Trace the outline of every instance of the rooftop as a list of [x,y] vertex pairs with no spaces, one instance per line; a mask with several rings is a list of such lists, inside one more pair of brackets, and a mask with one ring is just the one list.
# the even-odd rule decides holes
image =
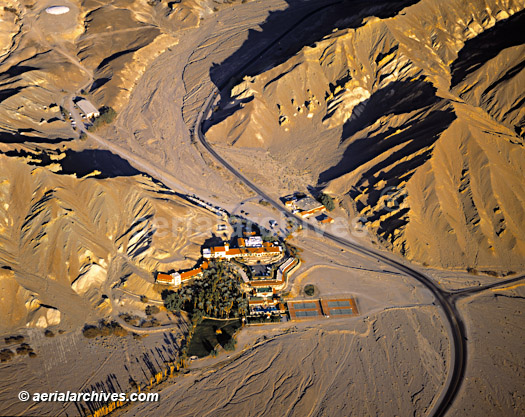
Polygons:
[[308,211],[316,209],[323,207],[323,204],[314,199],[310,197],[305,197],[295,202],[295,206],[299,209],[303,211]]

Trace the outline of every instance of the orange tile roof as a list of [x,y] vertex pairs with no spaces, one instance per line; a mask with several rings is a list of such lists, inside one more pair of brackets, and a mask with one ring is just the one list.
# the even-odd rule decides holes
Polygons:
[[278,285],[282,284],[282,281],[272,280],[257,280],[253,281],[250,281],[250,285],[254,287],[265,287],[274,285]]
[[202,273],[202,268],[197,268],[192,270],[180,273],[181,276],[181,280],[186,280],[191,278],[201,273]]
[[158,273],[156,279],[157,281],[162,282],[172,282],[173,278],[171,275],[163,273]]
[[280,248],[276,247],[258,247],[256,248],[237,248],[231,249],[226,252],[226,255],[231,256],[255,254],[274,253],[280,253]]
[[303,217],[307,215],[310,215],[315,213],[321,211],[325,210],[325,206],[319,206],[321,207],[313,208],[314,209],[299,211],[301,212],[299,214]]

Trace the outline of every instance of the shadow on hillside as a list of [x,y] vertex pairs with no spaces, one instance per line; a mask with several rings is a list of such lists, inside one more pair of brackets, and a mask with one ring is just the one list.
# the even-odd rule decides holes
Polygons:
[[[312,7],[305,7],[305,2],[301,0],[287,0],[288,6],[283,10],[271,12],[265,22],[261,25],[260,30],[249,30],[247,39],[239,49],[224,61],[213,66],[210,70],[210,77],[215,86],[221,91],[221,102],[226,103],[231,99],[230,93],[231,87],[238,83],[247,75],[252,76],[279,65],[298,53],[303,47],[313,44],[337,29],[361,27],[363,18],[371,16],[377,16],[383,18],[394,16],[405,7],[418,2],[418,0],[380,1],[359,1],[349,0],[337,2],[333,1],[322,1],[310,2]],[[237,110],[238,106],[225,112],[215,115],[214,120],[204,125],[205,131],[213,124],[223,120]],[[252,52],[257,51],[257,56]]]
[[[477,70],[489,60],[494,58],[503,50],[512,47],[525,44],[525,11],[521,11],[505,20],[499,22],[492,28],[484,32],[472,39],[466,42],[464,46],[460,51],[457,58],[451,66],[452,79],[451,82],[451,87],[455,86],[463,80],[469,74]],[[498,80],[498,83],[512,77],[525,68],[525,61],[522,61],[516,66],[510,69],[503,77]]]
[[382,172],[391,164],[400,159],[413,154],[418,153],[435,142],[443,130],[447,128],[456,117],[451,109],[432,110],[428,113],[430,106],[435,105],[441,100],[435,94],[435,88],[429,83],[419,80],[411,82],[395,82],[377,92],[354,109],[354,115],[344,124],[341,142],[343,147],[345,141],[360,131],[372,125],[382,116],[392,116],[414,112],[415,117],[411,117],[402,124],[390,127],[382,132],[357,139],[349,144],[344,151],[343,157],[338,164],[320,174],[318,182],[318,186],[353,171],[370,162],[380,155],[396,147],[401,147],[384,161],[373,164],[369,171],[363,174],[363,179],[368,178],[373,174],[380,174],[372,180],[376,182],[387,176],[393,177],[398,176],[405,177],[407,172],[411,171],[426,161],[427,152],[420,154],[416,157],[408,159],[406,163],[397,165],[396,173]]
[[74,174],[78,177],[82,177],[97,171],[100,173],[92,177],[102,179],[116,177],[140,175],[142,173],[130,165],[128,161],[115,154],[105,150],[85,150],[80,152],[70,151],[66,151],[66,157],[59,162],[62,165],[62,174]]
[[35,130],[31,129],[18,129],[18,131],[12,133],[4,132],[0,132],[0,142],[3,143],[15,144],[20,143],[31,143],[54,144],[71,141],[74,139],[72,138],[61,138],[51,139],[43,137],[37,136],[32,136],[24,133],[40,133]]
[[61,170],[57,174],[74,175],[81,178],[98,170],[97,175],[91,175],[91,177],[102,179],[107,178],[138,175],[143,173],[130,165],[128,161],[115,154],[105,150],[90,150],[77,151],[67,150],[65,158],[61,159],[55,157],[59,154],[44,152],[32,152],[24,150],[13,150],[2,153],[8,157],[21,158],[29,165],[46,167],[52,164],[57,164],[61,166]]

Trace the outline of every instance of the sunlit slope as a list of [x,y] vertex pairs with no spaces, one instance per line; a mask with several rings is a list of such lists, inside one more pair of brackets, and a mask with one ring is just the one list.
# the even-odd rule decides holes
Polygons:
[[525,238],[522,233],[525,217],[524,160],[523,139],[524,111],[523,70],[525,59],[522,35],[525,2],[481,0],[469,2],[423,0],[389,19],[368,18],[358,29],[342,29],[307,47],[286,62],[259,75],[247,77],[232,89],[230,101],[222,103],[210,121],[207,136],[212,142],[268,150],[271,156],[282,163],[309,170],[318,180],[318,184],[303,184],[323,188],[351,207],[352,214],[389,248],[415,261],[445,267],[496,269],[502,272],[522,268],[525,262]]
[[203,210],[193,207],[147,178],[140,176],[99,179],[92,178],[78,179],[72,176],[55,174],[44,168],[29,166],[19,160],[2,156],[0,162],[0,283],[3,301],[0,306],[4,319],[0,325],[6,328],[26,325],[43,327],[65,321],[64,325],[80,325],[88,319],[106,315],[112,311],[111,288],[132,279],[133,289],[145,294],[152,290],[154,270],[167,270],[173,267],[191,267],[200,255],[200,245],[206,237],[205,231],[191,227],[198,221],[213,224],[214,218]]
[[63,3],[70,8],[66,14],[52,15],[45,12],[48,3],[28,0],[23,2],[3,1],[0,14],[0,142],[46,142],[51,140],[72,138],[77,136],[61,114],[59,106],[69,94],[86,93],[97,107],[110,106],[120,110],[126,103],[131,92],[149,64],[169,47],[177,44],[182,31],[199,25],[201,18],[213,14],[215,9],[223,7],[221,1],[207,0],[196,0],[180,2],[148,0],[123,1],[71,0]]

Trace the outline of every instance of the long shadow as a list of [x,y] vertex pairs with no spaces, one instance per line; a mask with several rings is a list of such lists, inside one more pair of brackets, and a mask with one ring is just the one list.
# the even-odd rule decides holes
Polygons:
[[5,132],[0,132],[0,142],[13,144],[18,143],[34,143],[55,144],[59,144],[57,143],[72,141],[74,138],[63,138],[51,139],[39,136],[29,136],[22,133],[31,132],[40,133],[35,130],[31,129],[20,129],[16,132],[11,133]]
[[[312,7],[306,8],[303,0],[287,0],[288,6],[283,10],[271,12],[265,22],[260,26],[260,30],[249,30],[247,39],[239,49],[224,61],[213,66],[210,70],[210,79],[221,92],[221,100],[227,102],[231,99],[229,88],[242,80],[245,75],[256,75],[272,67],[278,66],[296,54],[306,45],[311,45],[336,29],[351,28],[356,28],[362,25],[363,19],[372,15],[382,18],[386,18],[394,16],[405,7],[416,3],[420,0],[379,1],[335,0],[327,0],[312,2]],[[222,120],[232,114],[235,109],[230,110],[217,116]],[[203,127],[206,131],[211,125],[207,123]],[[257,56],[252,52],[257,50]],[[212,123],[220,121],[216,119]]]
[[[411,118],[400,126],[394,126],[381,133],[358,139],[349,144],[345,150],[341,162],[320,174],[318,182],[319,186],[331,180],[354,170],[381,154],[393,148],[404,144],[405,146],[381,163],[375,164],[372,168],[378,172],[383,169],[398,158],[417,152],[433,143],[439,135],[452,121],[455,117],[450,109],[432,111],[422,120]],[[370,126],[382,116],[391,116],[414,112],[423,112],[431,106],[436,105],[441,99],[435,95],[435,88],[429,83],[421,80],[411,81],[395,82],[377,92],[354,109],[354,115],[344,124],[341,144],[358,132]],[[417,162],[413,158],[412,165]],[[424,163],[423,159],[417,163]],[[402,133],[393,134],[398,131]]]
[[[433,146],[440,136],[456,118],[453,108],[443,100],[435,96],[433,86],[421,81],[393,83],[390,88],[386,88],[371,97],[357,116],[348,120],[343,129],[342,146],[356,133],[371,125],[382,115],[391,115],[411,113],[411,117],[380,132],[376,130],[349,143],[340,162],[335,166],[320,174],[318,188],[327,182],[362,167],[367,167],[360,174],[358,179],[349,192],[350,197],[356,201],[356,208],[359,213],[367,207],[374,209],[367,213],[367,222],[380,222],[378,232],[386,241],[393,241],[395,230],[405,225],[408,220],[406,216],[408,209],[402,209],[388,216],[388,220],[380,221],[388,208],[377,206],[383,192],[390,187],[396,187],[410,178],[418,167],[425,163],[431,156]],[[402,195],[395,198],[398,204],[406,197]],[[372,162],[381,154],[385,154],[385,158]],[[384,184],[380,187],[375,186],[380,183]],[[366,196],[363,202],[363,192]]]
[[13,65],[1,74],[0,75],[0,81],[3,81],[13,77],[16,77],[30,71],[39,70],[40,68],[32,66],[18,65]]
[[59,162],[62,166],[62,173],[67,174],[76,174],[79,178],[96,171],[101,172],[93,177],[102,179],[123,176],[132,176],[141,174],[142,173],[130,165],[128,161],[115,154],[105,150],[85,150],[80,152],[70,151],[66,151],[66,157]]
[[[477,70],[488,61],[496,56],[505,49],[516,46],[521,45],[525,43],[525,11],[521,11],[503,21],[498,22],[495,26],[472,39],[466,42],[451,67],[452,78],[451,81],[451,87],[455,86],[463,80],[471,73]],[[504,77],[508,78],[516,74],[524,68],[525,62],[522,62],[518,67],[510,69]],[[501,78],[498,82],[504,81]]]
[[51,154],[44,151],[35,153],[24,150],[13,150],[2,153],[8,157],[23,158],[27,158],[28,165],[43,166],[47,166],[53,163],[59,163],[62,168],[59,174],[69,175],[73,174],[80,178],[97,171],[99,172],[91,177],[102,179],[126,176],[135,176],[143,173],[130,165],[128,161],[106,150],[90,150],[77,151],[68,150],[65,152],[66,157],[58,161],[53,159]]

